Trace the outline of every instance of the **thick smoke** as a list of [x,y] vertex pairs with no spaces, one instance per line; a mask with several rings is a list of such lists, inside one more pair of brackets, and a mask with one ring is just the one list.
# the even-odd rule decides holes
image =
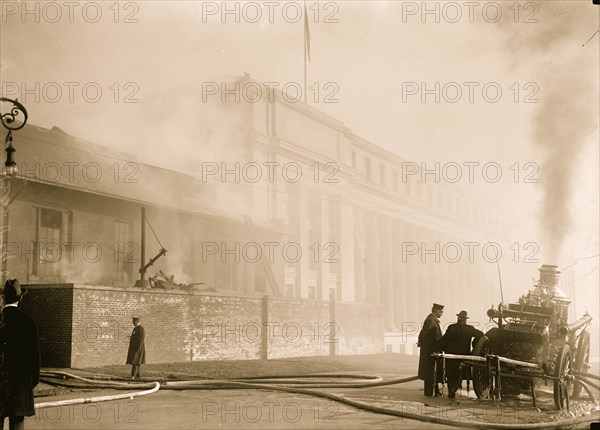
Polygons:
[[597,124],[597,96],[598,92],[597,67],[598,37],[585,43],[597,29],[597,7],[590,2],[549,2],[540,4],[539,23],[511,27],[507,44],[517,67],[522,61],[531,63],[535,69],[536,81],[540,88],[540,102],[536,105],[532,125],[533,144],[539,149],[540,167],[540,185],[543,196],[542,206],[539,211],[542,237],[541,249],[543,258],[549,263],[558,263],[567,237],[574,224],[574,217],[571,210],[573,194],[577,192],[577,179],[580,156],[586,144],[586,139]]
[[[178,203],[183,206],[202,207],[206,215],[241,221],[244,215],[249,215],[258,225],[264,212],[253,208],[252,199],[267,189],[263,180],[256,184],[249,184],[238,180],[232,175],[221,177],[222,167],[230,168],[250,161],[250,140],[254,138],[252,131],[252,110],[254,106],[243,99],[236,102],[235,97],[230,95],[225,104],[219,94],[204,98],[201,83],[193,85],[180,85],[153,93],[142,99],[135,116],[129,116],[123,119],[124,123],[117,125],[109,138],[122,142],[122,148],[126,151],[137,154],[137,161],[188,175],[194,180],[186,189],[174,189],[173,184],[167,183],[152,190],[155,200]],[[202,282],[206,279],[184,272],[184,254],[183,236],[199,230],[204,224],[200,222],[192,228],[174,222],[172,213],[155,209],[147,213],[148,219],[154,226],[161,242],[168,251],[149,271],[149,276],[161,270],[168,275],[173,275],[178,283]],[[235,83],[240,77],[225,76],[209,79],[218,85],[222,83],[230,90],[235,88]],[[152,257],[160,248],[147,227],[147,258]],[[211,168],[218,166],[219,174],[207,175],[209,164]],[[127,141],[123,141],[121,132],[124,128],[130,130]],[[211,231],[204,231],[203,241],[209,241]],[[208,220],[207,225],[215,222]]]
[[564,72],[557,76],[552,85],[545,91],[544,103],[540,106],[534,121],[534,141],[545,154],[541,168],[540,184],[543,189],[543,205],[540,212],[543,228],[545,257],[551,262],[559,261],[565,239],[573,225],[572,202],[571,196],[576,190],[576,177],[580,154],[585,145],[584,134],[589,121],[586,117],[589,113],[586,94],[589,90],[585,81],[574,78],[572,73]]

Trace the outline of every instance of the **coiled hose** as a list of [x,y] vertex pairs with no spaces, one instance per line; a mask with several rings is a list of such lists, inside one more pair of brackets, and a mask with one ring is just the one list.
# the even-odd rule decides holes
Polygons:
[[[525,429],[570,428],[579,424],[595,421],[598,417],[586,416],[546,423],[529,423],[509,424],[486,422],[474,422],[421,414],[382,407],[354,400],[335,394],[305,388],[366,388],[404,383],[418,380],[417,376],[384,381],[381,377],[369,375],[328,374],[310,375],[285,375],[270,377],[239,378],[230,380],[206,380],[168,381],[137,384],[122,382],[125,378],[112,377],[108,375],[101,375],[96,379],[86,378],[60,371],[43,371],[41,380],[52,385],[70,386],[74,385],[55,379],[60,378],[69,378],[93,385],[99,388],[126,389],[137,388],[151,388],[147,390],[124,394],[82,399],[76,399],[36,404],[36,408],[114,400],[154,393],[159,389],[168,390],[193,390],[248,389],[274,391],[306,395],[328,399],[360,409],[371,412],[421,421],[467,428],[506,429]],[[327,378],[340,379],[359,379],[363,382],[315,382],[310,380]]]

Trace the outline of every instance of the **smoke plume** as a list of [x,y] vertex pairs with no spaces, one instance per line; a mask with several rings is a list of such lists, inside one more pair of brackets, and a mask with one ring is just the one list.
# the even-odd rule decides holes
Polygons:
[[542,206],[539,211],[542,237],[541,250],[546,262],[557,263],[560,259],[566,238],[573,226],[574,218],[571,211],[573,194],[577,192],[577,180],[579,159],[598,117],[597,104],[598,85],[597,70],[598,37],[586,44],[587,39],[597,30],[597,7],[590,2],[548,2],[540,5],[539,24],[522,25],[512,29],[507,39],[510,51],[517,54],[513,57],[517,64],[524,60],[533,63],[536,70],[534,75],[540,88],[540,101],[535,107],[532,124],[532,142],[539,149],[540,167],[540,185],[543,196]]

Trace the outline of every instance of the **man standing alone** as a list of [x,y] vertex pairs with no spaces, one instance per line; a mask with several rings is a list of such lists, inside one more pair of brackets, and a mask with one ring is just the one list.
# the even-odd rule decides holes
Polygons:
[[418,376],[420,379],[424,380],[424,395],[427,396],[440,395],[438,384],[441,380],[441,372],[438,372],[438,379],[435,383],[435,389],[433,378],[433,367],[434,359],[431,354],[439,351],[438,346],[438,342],[442,337],[439,318],[442,316],[444,306],[434,303],[431,312],[424,321],[422,329],[419,334],[417,346],[421,348],[420,350]]
[[132,364],[131,379],[140,379],[140,366],[145,363],[145,329],[141,326],[139,317],[133,317],[132,320],[134,327],[130,339],[129,347],[126,364]]
[[[467,311],[462,310],[457,316],[457,323],[450,325],[441,339],[439,343],[440,349],[449,354],[466,355],[470,355],[471,351],[471,342],[472,338],[478,339],[485,335],[481,331],[466,323],[468,318]],[[448,359],[446,362],[446,373],[448,381],[448,398],[455,398],[455,394],[460,385],[461,381],[459,368],[460,364],[459,360]],[[469,378],[470,368],[465,366],[464,374]]]
[[4,428],[4,418],[8,417],[10,430],[24,430],[24,416],[35,416],[33,389],[39,382],[40,374],[40,357],[37,327],[33,319],[17,308],[19,302],[28,291],[21,288],[19,282],[15,279],[6,281],[3,291],[3,301],[2,318],[0,322],[0,386],[0,430]]

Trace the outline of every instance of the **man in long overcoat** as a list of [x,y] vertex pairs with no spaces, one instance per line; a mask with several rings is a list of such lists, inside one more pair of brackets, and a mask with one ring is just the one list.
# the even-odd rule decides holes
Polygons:
[[140,366],[145,363],[145,331],[143,327],[140,323],[140,317],[133,317],[132,320],[134,327],[130,339],[126,364],[131,364],[132,366],[131,379],[140,379]]
[[34,320],[19,309],[17,304],[28,291],[21,288],[17,279],[6,280],[3,292],[3,301],[2,318],[0,325],[0,374],[2,389],[0,396],[0,430],[4,424],[4,418],[8,417],[10,430],[24,430],[24,416],[35,416],[33,389],[39,382],[40,374],[40,358],[38,332]]
[[[457,316],[457,323],[450,325],[440,340],[438,347],[446,353],[450,354],[471,355],[472,338],[476,341],[484,335],[481,331],[472,326],[467,324],[468,315],[467,311],[462,310]],[[448,381],[448,398],[454,398],[456,392],[460,385],[462,377],[470,378],[470,367],[463,365],[463,374],[460,376],[460,360],[447,359],[446,362],[446,373]]]
[[420,349],[418,377],[424,381],[424,396],[433,396],[435,391],[436,396],[441,394],[437,383],[442,381],[441,371],[438,372],[438,379],[435,383],[435,389],[433,378],[433,366],[434,360],[431,354],[435,352],[439,352],[438,343],[442,336],[439,319],[442,315],[444,306],[434,303],[430,314],[426,318],[418,337],[418,341],[417,345]]

